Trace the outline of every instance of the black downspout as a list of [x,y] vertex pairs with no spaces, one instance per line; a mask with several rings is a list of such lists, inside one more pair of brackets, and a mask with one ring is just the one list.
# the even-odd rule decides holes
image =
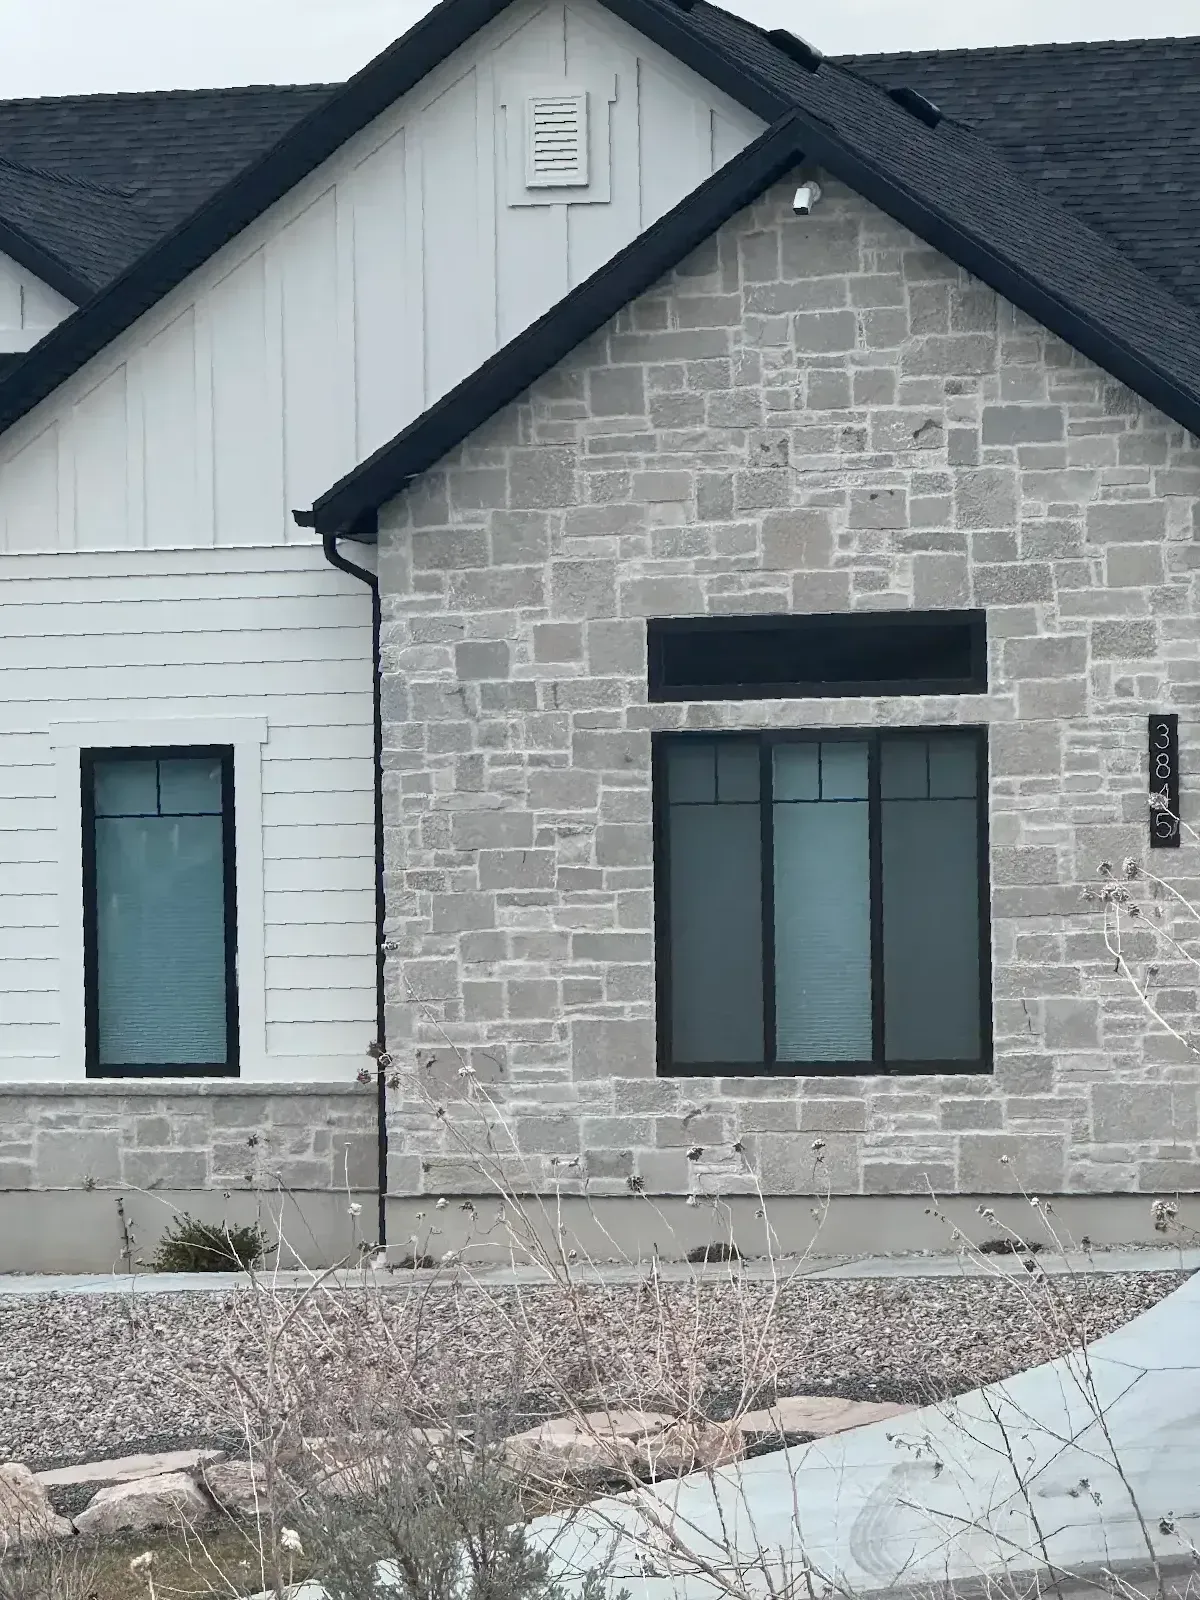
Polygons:
[[371,572],[348,561],[337,550],[337,534],[324,534],[323,549],[327,561],[337,569],[366,583],[371,590],[372,614],[374,784],[375,859],[376,1036],[379,1056],[376,1062],[378,1161],[378,1246],[385,1249],[387,1241],[386,1215],[388,1139],[386,1113],[386,1075],[385,942],[386,906],[384,858],[383,776],[382,731],[381,606],[378,579]]

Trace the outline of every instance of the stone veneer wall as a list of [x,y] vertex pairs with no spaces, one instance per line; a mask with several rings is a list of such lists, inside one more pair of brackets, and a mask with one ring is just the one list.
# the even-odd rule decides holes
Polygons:
[[359,1191],[377,1188],[376,1094],[368,1087],[315,1084],[280,1086],[217,1081],[202,1084],[147,1080],[95,1081],[84,1084],[0,1085],[0,1190],[148,1189],[162,1191],[241,1190],[282,1185],[293,1191],[337,1192],[347,1187]]
[[[390,1183],[393,1194],[480,1189],[478,1174],[455,1152],[459,1112],[432,1117],[406,1075],[420,1050],[456,1095],[455,1046],[489,1079],[525,1160],[509,1162],[517,1182],[673,1194],[747,1189],[749,1159],[768,1193],[920,1193],[927,1181],[940,1191],[1153,1192],[1200,1188],[1196,1058],[1153,1026],[1104,951],[1097,912],[1080,901],[1101,860],[1142,853],[1147,841],[1146,712],[1180,711],[1187,815],[1193,803],[1200,690],[1200,448],[1128,391],[842,186],[830,181],[812,218],[794,219],[783,183],[385,510],[381,534],[389,929],[389,1042],[403,1079],[392,1100]],[[990,723],[995,1066],[992,1077],[656,1079],[649,760],[651,728],[973,723]],[[986,606],[992,691],[985,697],[647,705],[644,618],[671,614]],[[1194,971],[1164,960],[1158,1000],[1177,1025],[1189,1026],[1197,999]],[[1199,864],[1192,849],[1155,855],[1163,869],[1185,879]]]

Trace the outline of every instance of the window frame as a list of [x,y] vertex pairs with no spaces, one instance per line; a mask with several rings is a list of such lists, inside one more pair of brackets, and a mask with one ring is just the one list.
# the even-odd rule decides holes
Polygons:
[[[650,703],[813,698],[854,698],[909,695],[984,695],[988,690],[987,613],[983,608],[942,611],[883,610],[837,613],[796,613],[654,618],[647,623],[648,695]],[[968,677],[955,679],[896,678],[825,681],[818,679],[747,685],[724,679],[711,683],[675,685],[667,680],[663,658],[672,638],[690,635],[710,636],[716,644],[724,634],[789,630],[799,634],[839,628],[867,639],[872,630],[960,626],[967,632],[971,661]]]
[[[924,726],[885,726],[787,729],[765,728],[718,728],[658,731],[651,734],[653,893],[657,1071],[663,1077],[773,1077],[948,1076],[990,1074],[993,1070],[993,1043],[988,756],[987,725],[933,724]],[[884,1056],[882,849],[879,745],[882,738],[923,739],[942,733],[970,735],[975,744],[979,939],[980,1056],[975,1060],[888,1061]],[[871,943],[872,1059],[865,1061],[779,1062],[775,1057],[774,879],[772,767],[774,747],[787,743],[829,743],[839,740],[868,743],[868,829]],[[666,764],[669,747],[684,742],[704,743],[727,740],[757,741],[759,749],[759,787],[764,1053],[764,1062],[675,1063],[671,1049],[671,941],[668,869],[669,811]]]
[[[238,983],[238,927],[235,792],[235,747],[227,744],[213,745],[165,745],[80,748],[79,755],[82,835],[84,1054],[85,1077],[102,1079],[147,1078],[237,1077],[240,1072],[240,1029]],[[226,1060],[218,1063],[103,1063],[99,1057],[98,971],[99,967],[96,866],[95,767],[102,762],[219,759],[221,767],[221,815],[225,957]]]

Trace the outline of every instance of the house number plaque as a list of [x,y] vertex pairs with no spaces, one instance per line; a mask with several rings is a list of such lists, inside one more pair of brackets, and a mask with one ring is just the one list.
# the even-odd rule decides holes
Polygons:
[[1172,848],[1180,845],[1179,793],[1178,715],[1164,714],[1149,717],[1149,789],[1151,800],[1150,823],[1150,848]]

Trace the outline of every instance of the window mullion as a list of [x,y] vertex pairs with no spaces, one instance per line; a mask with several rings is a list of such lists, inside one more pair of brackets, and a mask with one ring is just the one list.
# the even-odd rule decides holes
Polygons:
[[776,1030],[775,950],[773,787],[773,742],[765,736],[760,736],[760,838],[762,921],[762,976],[764,1061],[768,1064],[775,1064],[777,1051]]
[[868,747],[868,828],[871,962],[872,1062],[881,1070],[884,1065],[884,976],[882,866],[882,823],[879,735],[870,736]]

